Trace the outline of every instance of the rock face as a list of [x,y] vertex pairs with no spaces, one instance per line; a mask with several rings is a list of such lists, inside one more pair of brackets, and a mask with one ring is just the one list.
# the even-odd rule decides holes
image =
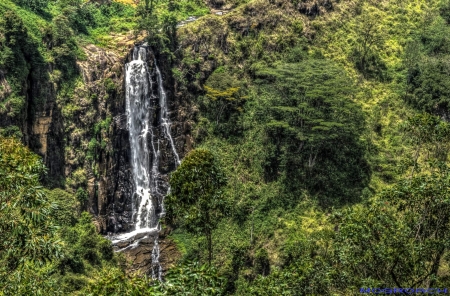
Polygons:
[[[120,56],[116,52],[100,48],[93,45],[89,45],[84,48],[87,59],[78,63],[83,82],[75,88],[74,100],[78,103],[80,109],[71,127],[72,132],[68,136],[70,153],[66,154],[67,161],[65,175],[74,181],[74,185],[78,182],[76,172],[84,174],[89,195],[86,207],[96,218],[99,232],[104,233],[108,231],[119,231],[127,228],[126,218],[119,215],[113,220],[107,218],[109,212],[118,211],[119,213],[131,204],[130,199],[132,192],[129,171],[129,144],[127,131],[121,128],[113,119],[125,113],[123,82],[123,66],[128,56]],[[83,153],[85,158],[84,164],[82,160]]]
[[[89,44],[85,49],[87,59],[78,63],[83,82],[76,87],[74,99],[77,103],[80,109],[72,123],[71,132],[67,134],[69,147],[66,151],[66,160],[65,173],[69,180],[73,181],[72,187],[78,182],[77,172],[81,172],[85,175],[89,197],[85,207],[93,214],[99,232],[104,234],[126,232],[133,230],[132,211],[132,198],[134,190],[130,165],[130,144],[127,123],[125,94],[124,65],[132,59],[132,47],[126,54],[121,56],[113,51],[100,48]],[[170,66],[165,63],[163,58],[154,56],[150,51],[148,59],[149,69],[154,69],[153,62],[157,60],[162,73],[163,82],[169,104],[171,127],[171,134],[178,154],[182,157],[191,148],[189,138],[190,126],[184,123],[185,118],[185,112],[179,101],[174,100],[173,87],[174,83],[169,76],[163,73],[170,73]],[[126,244],[117,247],[126,248],[124,252],[130,264],[130,271],[139,270],[146,273],[151,273],[154,238],[150,237],[142,240],[137,248],[127,248]],[[159,236],[160,254],[160,261],[164,271],[179,257],[173,242],[165,238],[169,233],[165,232]],[[163,174],[162,178],[167,182],[169,172],[175,169],[174,157],[168,141],[161,141],[161,156],[159,164],[159,171]],[[83,164],[78,156],[84,146],[88,151]],[[153,87],[157,88],[157,77],[151,77],[154,82]],[[92,142],[102,143],[93,148]],[[157,127],[155,136],[162,132]],[[149,112],[159,113],[158,109]],[[158,126],[158,122],[154,122],[153,126]],[[154,71],[152,76],[156,75]],[[157,92],[156,88],[153,93]]]
[[[88,60],[79,64],[84,78],[87,83],[75,92],[82,93],[84,97],[88,97],[93,91],[97,96],[97,120],[89,119],[89,109],[81,117],[80,124],[87,122],[101,122],[101,118],[112,118],[108,129],[101,130],[97,136],[96,142],[105,142],[105,148],[99,149],[93,162],[89,163],[83,167],[87,173],[89,198],[87,208],[96,218],[99,232],[105,233],[129,232],[132,228],[132,197],[133,193],[132,176],[130,166],[130,144],[127,127],[127,118],[125,110],[124,75],[123,71],[125,63],[131,60],[131,48],[127,56],[120,58],[109,52],[91,45],[89,49]],[[166,66],[163,60],[150,54],[148,60],[149,69],[154,69],[153,61],[158,59],[163,78],[164,88],[168,98],[171,124],[171,134],[177,152],[181,158],[190,147],[189,136],[190,126],[184,123],[184,112],[179,103],[173,99],[173,83],[168,75],[164,75],[171,67]],[[161,154],[159,164],[159,170],[162,174],[162,181],[167,183],[168,173],[175,169],[174,159],[170,143],[163,139],[160,143]],[[104,88],[105,82],[109,80],[115,85],[114,91],[108,97],[108,92]],[[69,176],[80,169],[76,164],[70,166],[66,172]],[[158,122],[152,123],[156,128],[156,138],[162,131],[158,126]],[[152,77],[154,88],[158,87],[156,77]],[[98,70],[94,70],[96,65],[100,65]],[[158,113],[158,109],[150,111]],[[117,72],[111,69],[119,69]],[[157,92],[156,88],[153,93]]]
[[[12,125],[18,126],[22,132],[25,144],[41,156],[49,169],[46,184],[55,187],[65,186],[67,190],[89,196],[82,206],[93,215],[98,232],[104,234],[130,231],[133,227],[131,219],[133,185],[130,167],[130,143],[126,124],[124,80],[124,65],[131,60],[131,55],[135,42],[134,36],[127,36],[122,35],[117,37],[116,47],[103,48],[93,45],[87,45],[82,48],[86,56],[77,62],[79,77],[69,82],[60,80],[60,72],[53,70],[51,64],[45,65],[40,69],[35,70],[23,87],[23,93],[25,104],[21,118],[0,117],[0,127],[5,128]],[[182,100],[174,95],[174,82],[170,76],[164,73],[171,73],[171,67],[163,57],[156,57],[162,74],[164,87],[167,94],[168,107],[170,111],[171,133],[177,152],[181,158],[191,147],[190,136],[190,125],[185,123],[186,115],[182,105]],[[130,259],[134,262],[132,269],[141,268],[146,271],[149,267],[153,241],[149,241],[140,247],[129,252]],[[172,152],[164,148],[168,143],[162,142],[160,170],[167,182],[167,174],[175,168]],[[11,88],[3,73],[0,69],[0,103],[11,97]],[[169,263],[172,256],[165,251],[173,252],[174,246],[163,235],[160,241],[162,258]],[[148,62],[150,66],[156,58],[153,54]]]
[[[133,242],[131,241],[128,243],[124,242],[114,247],[115,251],[122,250],[121,252],[125,255],[126,260],[128,264],[127,269],[128,272],[139,272],[151,275],[158,269],[152,265],[152,254],[154,247],[155,237],[150,236],[141,240],[138,247],[133,247],[129,245]],[[174,242],[167,238],[168,231],[164,231],[159,234],[158,242],[160,251],[159,261],[162,267],[162,272],[163,274],[170,268],[175,265],[176,261],[181,257],[181,253],[178,251]]]
[[0,101],[2,101],[8,96],[11,94],[11,88],[8,82],[6,80],[3,71],[0,71]]

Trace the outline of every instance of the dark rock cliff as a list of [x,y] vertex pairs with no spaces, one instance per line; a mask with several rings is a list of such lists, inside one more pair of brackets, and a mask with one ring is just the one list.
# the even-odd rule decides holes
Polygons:
[[[117,48],[107,49],[92,45],[87,45],[82,48],[86,57],[76,63],[79,76],[63,87],[63,82],[57,79],[58,72],[53,70],[51,63],[44,69],[44,73],[36,73],[40,68],[32,73],[23,88],[25,103],[23,114],[19,118],[6,117],[0,118],[0,127],[19,126],[25,143],[42,157],[49,170],[45,180],[48,187],[64,187],[75,194],[86,197],[83,207],[93,215],[98,232],[103,234],[132,230],[131,216],[132,178],[129,165],[130,153],[128,131],[126,127],[124,65],[130,60],[135,41],[132,35],[117,40]],[[163,75],[164,85],[168,98],[171,121],[171,133],[178,153],[181,158],[191,148],[190,135],[190,125],[186,123],[186,103],[180,94],[175,94],[174,82],[171,76],[171,65],[161,56],[156,59]],[[137,261],[130,269],[145,269],[150,265],[152,244],[144,244],[141,248],[134,250],[129,254],[131,261]],[[169,171],[174,170],[175,166],[168,143],[163,143],[160,169],[167,181]],[[168,262],[177,256],[171,256],[166,252],[174,252],[175,245],[165,238],[166,234],[161,237],[161,262]],[[0,102],[11,94],[11,89],[3,72],[0,72]],[[147,62],[152,69],[155,58],[153,53]]]

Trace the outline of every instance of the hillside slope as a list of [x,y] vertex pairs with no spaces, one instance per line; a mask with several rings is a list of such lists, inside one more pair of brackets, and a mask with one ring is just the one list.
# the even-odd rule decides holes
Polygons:
[[[70,295],[359,295],[361,288],[394,287],[435,288],[449,285],[450,215],[448,151],[450,142],[449,108],[450,6],[449,0],[290,0],[128,1],[4,0],[0,5],[0,177],[0,230],[9,236],[0,246],[0,286],[8,287],[0,295]],[[132,229],[124,213],[133,193],[129,165],[129,143],[124,120],[124,67],[136,42],[147,42],[162,71],[169,104],[174,145],[185,160],[171,176],[172,192],[166,199],[167,216],[162,222],[169,252],[162,256],[170,268],[163,283],[127,271],[127,261],[113,252],[109,241],[97,235]],[[165,174],[176,167],[165,163]],[[140,250],[135,250],[136,261],[141,261]],[[21,144],[40,155],[40,159]]]
[[[446,1],[250,1],[236,6],[226,15],[205,17],[177,31],[181,49],[173,70],[180,96],[188,97],[199,110],[193,134],[196,148],[205,148],[214,152],[229,180],[222,194],[229,204],[229,210],[213,234],[214,263],[227,279],[226,292],[240,295],[357,294],[361,286],[387,286],[444,284],[448,272],[443,249],[433,244],[433,252],[409,235],[395,243],[410,245],[410,249],[401,249],[377,237],[371,220],[404,224],[413,233],[418,222],[406,222],[407,213],[401,204],[408,203],[407,193],[435,183],[425,177],[438,171],[446,177],[448,137],[446,123],[437,121],[422,112],[447,118],[447,107],[426,109],[427,103],[412,104],[410,92],[421,82],[424,92],[434,92],[445,106],[448,99],[444,90],[448,76],[446,70],[436,67],[435,83],[413,72],[429,66],[431,55],[443,62],[447,53]],[[204,238],[192,236],[181,229],[172,234],[185,252],[185,258],[190,260],[207,257]],[[381,210],[405,217],[397,220],[376,212],[380,201],[390,204]],[[429,274],[412,275],[401,266],[423,266]],[[398,200],[390,196],[391,186],[407,195]],[[421,248],[424,259],[408,255],[414,248]],[[381,276],[377,271],[392,270],[391,275]],[[364,239],[374,240],[373,246],[365,246]],[[420,129],[428,130],[429,138],[425,139]],[[408,185],[411,178],[418,178],[415,185]],[[367,228],[348,230],[357,224]],[[426,205],[413,211],[431,210]],[[427,237],[428,243],[434,244],[434,237]],[[183,224],[182,218],[172,222]],[[430,280],[433,273],[439,280]],[[423,79],[415,84],[411,79]],[[421,196],[416,192],[409,198]]]

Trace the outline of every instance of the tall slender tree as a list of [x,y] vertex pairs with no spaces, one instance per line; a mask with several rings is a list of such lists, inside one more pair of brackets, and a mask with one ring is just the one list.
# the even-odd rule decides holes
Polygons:
[[171,176],[170,182],[171,192],[167,199],[167,203],[169,212],[169,217],[183,225],[188,232],[195,234],[202,234],[206,236],[208,249],[208,262],[211,263],[213,250],[212,247],[212,232],[216,227],[226,208],[226,204],[222,194],[221,188],[227,183],[224,175],[211,152],[204,149],[195,149],[187,155],[180,166]]

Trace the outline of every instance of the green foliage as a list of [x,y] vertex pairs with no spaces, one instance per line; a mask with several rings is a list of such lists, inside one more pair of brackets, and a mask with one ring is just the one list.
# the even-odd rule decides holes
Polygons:
[[448,196],[448,170],[443,173],[434,173],[428,176],[419,176],[412,179],[402,181],[393,188],[382,193],[379,198],[367,204],[342,213],[335,213],[339,227],[335,242],[337,262],[341,268],[340,286],[370,286],[374,285],[403,286],[423,286],[426,282],[431,285],[440,284],[438,273],[442,258],[449,247],[447,238],[449,217],[445,213],[447,208],[450,204]]
[[408,140],[415,146],[415,152],[413,158],[413,167],[411,173],[411,177],[413,177],[415,171],[418,166],[418,160],[422,150],[426,150],[428,155],[427,160],[431,162],[437,162],[440,166],[446,163],[448,156],[448,152],[450,136],[450,126],[447,122],[443,122],[439,117],[429,115],[426,113],[424,114],[419,114],[412,117],[403,123],[403,128]]
[[161,285],[163,293],[162,295],[194,295],[199,296],[222,295],[225,285],[225,280],[223,277],[219,276],[217,271],[214,267],[206,265],[202,265],[195,263],[189,263],[170,269],[165,278],[165,280]]
[[56,263],[57,269],[61,276],[60,281],[64,283],[64,291],[70,292],[84,288],[88,283],[87,279],[92,271],[98,270],[107,266],[112,267],[116,266],[114,253],[110,241],[97,234],[96,228],[92,222],[92,218],[89,213],[83,212],[79,217],[77,214],[77,223],[73,225],[65,225],[61,230],[60,234],[61,238],[64,243],[64,250],[63,248],[64,257]]
[[17,4],[21,6],[29,9],[33,11],[38,13],[42,12],[46,9],[48,4],[48,0],[14,0]]
[[13,101],[24,100],[18,96],[22,89],[22,85],[27,78],[30,72],[30,65],[38,66],[34,63],[39,62],[39,55],[36,51],[34,42],[29,39],[28,30],[20,16],[13,11],[8,11],[2,14],[2,18],[0,22],[0,29],[3,33],[4,42],[0,43],[0,50],[2,58],[0,63],[6,71],[6,76],[10,83],[15,94]]
[[88,146],[88,150],[86,155],[86,159],[89,160],[93,161],[93,160],[97,159],[96,154],[97,156],[97,150],[100,146],[96,138],[92,138],[89,142]]
[[379,22],[380,15],[378,14],[376,10],[370,11],[364,9],[359,16],[357,16],[355,29],[356,37],[352,42],[353,49],[351,54],[351,58],[354,62],[356,68],[363,74],[365,78],[377,78],[381,80],[387,80],[386,73],[387,68],[380,56],[380,52],[384,46],[384,39],[386,38]]
[[87,2],[80,0],[63,0],[58,2],[59,8],[62,15],[66,16],[71,28],[77,32],[81,33],[88,34],[88,27],[92,27],[95,26],[95,20],[93,14],[95,8],[95,4]]
[[325,295],[324,292],[326,290],[319,287],[310,287],[303,285],[305,284],[302,280],[304,276],[303,270],[302,270],[297,267],[292,267],[280,270],[282,269],[277,268],[268,276],[258,276],[254,281],[247,283],[241,279],[238,283],[239,286],[236,295],[266,295],[270,296],[283,295],[313,295],[316,293],[321,295]]
[[79,73],[76,67],[76,57],[77,45],[75,39],[75,34],[70,26],[70,22],[67,16],[63,14],[56,17],[53,21],[54,24],[51,28],[50,35],[51,33],[52,43],[51,47],[52,49],[52,56],[56,64],[58,69],[61,70],[63,79],[71,79]]
[[19,127],[17,126],[12,125],[4,128],[0,128],[0,136],[5,137],[14,137],[18,139],[21,139],[23,135]]
[[16,283],[10,282],[19,274],[14,271],[25,264],[36,265],[43,265],[50,260],[60,256],[61,244],[54,235],[57,228],[53,220],[47,218],[57,206],[50,203],[43,189],[39,183],[39,179],[46,169],[39,157],[32,153],[15,139],[0,138],[0,231],[4,238],[0,243],[0,284],[5,287],[5,291],[13,291]]
[[46,190],[46,195],[48,196],[49,200],[53,202],[56,206],[50,216],[55,223],[60,226],[74,226],[78,219],[79,212],[79,204],[76,199],[75,196],[61,189],[54,189],[52,190]]
[[82,204],[83,204],[88,200],[89,196],[87,191],[80,187],[79,187],[76,192],[76,197],[78,201]]
[[323,60],[309,60],[299,64],[284,64],[277,67],[257,71],[256,74],[265,80],[259,81],[260,96],[265,98],[265,104],[260,104],[257,112],[260,119],[264,121],[267,138],[267,143],[270,154],[266,161],[266,180],[273,181],[281,174],[284,179],[284,186],[288,192],[298,192],[298,190],[307,189],[313,194],[321,193],[320,199],[323,205],[336,204],[336,201],[345,202],[356,201],[369,178],[369,168],[364,156],[364,152],[358,138],[362,131],[364,120],[359,107],[352,100],[354,87],[344,71],[331,63]]
[[225,283],[224,278],[218,275],[217,271],[214,267],[203,265],[196,263],[187,263],[173,268],[168,271],[163,282],[156,281],[144,276],[137,274],[125,274],[122,270],[115,268],[99,271],[90,283],[83,291],[84,295],[96,295],[100,296],[119,295],[153,295],[157,296],[182,295],[207,296],[222,295],[223,288]]
[[36,295],[40,296],[55,295],[66,295],[54,276],[53,278],[54,270],[52,265],[48,264],[42,267],[36,266],[30,263],[27,263],[21,268],[9,273],[7,277],[3,278],[0,275],[0,282],[2,285],[2,290],[0,295]]
[[116,90],[116,86],[115,84],[111,78],[107,78],[105,81],[105,86],[106,90],[108,93],[112,93]]
[[[236,295],[284,295],[328,295],[332,288],[331,281],[333,275],[340,272],[329,265],[330,259],[330,250],[333,245],[333,232],[326,216],[310,200],[299,203],[292,211],[266,214],[266,219],[276,223],[274,234],[270,239],[278,241],[282,249],[267,251],[268,260],[271,264],[270,274],[257,273],[251,277],[241,271],[241,276],[236,283]],[[266,252],[257,249],[255,255],[254,270],[259,268],[258,259],[262,256],[257,253],[263,253],[262,258]],[[265,226],[265,231],[270,231],[270,227]],[[277,255],[281,260],[274,261]],[[271,248],[268,244],[264,243],[266,248]],[[258,231],[261,226],[254,230]]]
[[168,210],[171,216],[175,221],[180,222],[187,231],[196,234],[203,234],[208,238],[209,262],[211,262],[212,257],[212,244],[211,240],[212,232],[223,215],[226,205],[221,189],[226,184],[226,180],[212,153],[210,151],[202,149],[196,149],[188,153],[179,167],[171,176],[170,181],[171,190],[167,200]]
[[102,5],[91,3],[92,12],[94,19],[93,23],[94,23],[93,27],[89,28],[89,33],[98,45],[110,47],[112,41],[110,35],[111,32],[126,33],[130,32],[135,27],[136,17],[135,15],[136,11],[134,7],[130,5],[125,5],[116,1],[112,1],[111,3]]
[[[350,295],[363,286],[448,285],[448,193],[448,125],[439,118],[424,114],[417,115],[401,100],[402,96],[416,109],[448,118],[449,1],[432,0],[404,1],[260,1],[225,1],[237,6],[225,16],[210,15],[177,30],[175,24],[191,15],[203,15],[210,12],[202,1],[142,1],[137,10],[137,33],[148,31],[151,45],[170,58],[180,58],[180,63],[168,66],[177,80],[176,90],[196,98],[200,117],[193,133],[196,145],[211,150],[221,163],[220,170],[208,153],[184,161],[172,178],[172,195],[167,198],[170,221],[190,231],[177,230],[178,242],[186,246],[184,256],[195,260],[214,247],[216,268],[189,264],[169,269],[165,283],[126,273],[117,266],[110,242],[98,235],[89,214],[79,214],[78,204],[88,199],[86,171],[79,166],[65,182],[76,191],[75,195],[57,189],[50,191],[39,188],[39,175],[43,167],[36,157],[23,152],[17,141],[2,154],[6,144],[0,144],[0,231],[7,239],[0,243],[0,294],[37,295],[186,295]],[[100,4],[94,1],[65,0],[61,1],[16,0],[25,10],[6,0],[0,4],[0,68],[13,92],[0,103],[1,118],[21,117],[26,105],[32,112],[44,96],[40,93],[33,102],[24,102],[29,93],[39,92],[36,88],[25,89],[29,80],[43,86],[49,77],[37,77],[52,67],[52,82],[57,84],[60,97],[72,98],[77,74],[76,62],[85,41],[112,47],[107,41],[111,32],[127,33],[136,22],[135,8],[115,2]],[[86,158],[95,163],[107,143],[111,117],[92,126]],[[59,102],[67,124],[82,110],[76,103],[65,99]],[[1,135],[22,137],[19,127],[24,121],[0,130]],[[105,80],[105,88],[110,94],[116,90],[111,80]],[[225,204],[232,206],[231,217],[224,217]],[[316,201],[332,213],[329,218],[322,208],[315,208]],[[328,206],[346,204],[347,208],[335,210]],[[207,239],[193,236],[189,233],[206,234]],[[370,201],[351,205],[361,197]],[[334,12],[321,17],[332,6]],[[390,189],[379,191],[401,179]],[[300,12],[316,18],[308,20]],[[224,1],[211,1],[220,7]],[[225,173],[229,182],[222,182]]]
[[[94,128],[93,133],[95,136],[100,135],[102,131],[107,133],[111,125],[112,119],[110,116],[105,119],[95,124]],[[90,145],[94,145],[95,146],[94,144],[90,144]],[[91,149],[90,147],[89,149]]]
[[74,189],[79,187],[86,188],[87,184],[87,180],[86,173],[85,169],[79,168],[78,169],[71,173],[71,174],[66,180],[66,184]]
[[241,133],[240,127],[237,123],[239,117],[239,113],[243,111],[243,107],[247,98],[243,93],[241,83],[240,84],[234,76],[230,73],[225,72],[222,68],[218,68],[214,73],[210,75],[204,86],[206,96],[201,103],[201,107],[203,112],[211,122],[215,122],[214,128],[214,132],[220,135],[228,137],[232,135],[240,135]]
[[172,58],[173,54],[171,51],[175,49],[176,39],[176,27],[179,21],[187,19],[190,16],[200,16],[208,13],[209,11],[204,2],[196,0],[184,0],[180,1],[168,0],[147,0],[145,1],[141,1],[136,10],[137,19],[135,31],[139,32],[144,31],[146,32],[148,42],[161,53],[165,54]]
[[440,3],[439,11],[442,18],[448,23],[446,24],[450,24],[450,2],[446,0],[442,0]]
[[267,251],[264,249],[260,249],[256,251],[255,260],[255,267],[257,274],[262,274],[260,275],[267,276],[270,272],[270,264]]
[[406,82],[407,90],[406,101],[413,105],[417,110],[425,111],[447,117],[448,115],[450,93],[448,93],[448,79],[446,78],[450,72],[450,66],[447,61],[450,54],[450,43],[447,36],[450,31],[450,26],[441,16],[437,15],[431,18],[417,34],[415,34],[414,39],[408,45],[406,53],[406,61],[407,71]]
[[[118,268],[108,268],[97,271],[94,276],[86,288],[82,290],[82,295],[103,296],[136,295],[136,296],[149,294],[150,286],[150,280],[146,277],[127,274],[122,270]],[[154,296],[159,294],[150,294]]]
[[0,138],[0,230],[4,236],[0,246],[0,284],[5,294],[32,295],[57,295],[79,290],[88,283],[82,275],[86,273],[86,267],[113,263],[115,259],[110,241],[98,235],[90,215],[86,212],[79,216],[79,203],[74,196],[60,189],[49,190],[42,188],[39,183],[40,178],[46,170],[38,156],[32,153],[15,139]]
[[[6,46],[2,46],[1,48],[0,55],[0,66],[3,70],[4,69],[14,60],[14,54],[11,48]],[[5,39],[2,35],[0,38],[2,38],[1,41],[2,45],[5,41]]]

